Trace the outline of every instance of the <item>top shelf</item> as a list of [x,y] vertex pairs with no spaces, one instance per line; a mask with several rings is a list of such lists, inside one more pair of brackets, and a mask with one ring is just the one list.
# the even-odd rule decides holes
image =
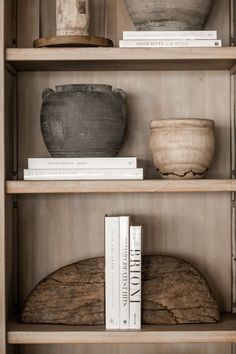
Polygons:
[[6,62],[11,64],[16,70],[23,71],[41,71],[96,70],[106,71],[137,70],[230,70],[234,73],[236,62],[236,47],[223,47],[221,48],[133,48],[129,49],[125,48],[44,48],[40,49],[22,48],[10,48],[6,49]]

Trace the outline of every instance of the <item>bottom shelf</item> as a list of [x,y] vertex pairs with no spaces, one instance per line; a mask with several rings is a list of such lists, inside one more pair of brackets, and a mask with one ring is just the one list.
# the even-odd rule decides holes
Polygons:
[[102,327],[84,327],[66,326],[44,325],[38,325],[22,324],[15,322],[9,322],[7,338],[9,344],[134,344],[157,343],[236,343],[236,315],[228,314],[222,315],[222,323],[210,325],[204,324],[197,325],[159,326],[143,326],[142,331],[107,331]]

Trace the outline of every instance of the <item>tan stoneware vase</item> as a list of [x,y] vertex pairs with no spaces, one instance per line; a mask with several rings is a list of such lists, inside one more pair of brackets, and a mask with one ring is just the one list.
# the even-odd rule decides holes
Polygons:
[[150,128],[151,132],[150,139],[150,146],[154,164],[162,178],[167,179],[199,179],[205,177],[213,159],[215,147],[215,125],[214,121],[205,119],[163,119],[159,120],[151,121]]
[[142,0],[125,0],[128,11],[137,30],[152,30],[150,31],[159,30],[202,30],[215,0]]

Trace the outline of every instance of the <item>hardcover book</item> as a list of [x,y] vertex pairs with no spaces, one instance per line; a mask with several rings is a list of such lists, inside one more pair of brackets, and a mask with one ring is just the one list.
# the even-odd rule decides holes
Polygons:
[[148,40],[165,39],[163,40],[171,39],[175,39],[180,40],[178,39],[193,40],[216,40],[217,38],[217,31],[124,31],[123,34],[123,39],[126,40]]
[[130,258],[129,251],[130,247],[129,243],[130,237],[129,238],[130,224],[130,220],[129,216],[120,216],[120,329],[129,329],[129,315],[130,317],[129,308],[129,301],[130,303],[129,294],[129,256]]
[[46,169],[40,169],[24,170],[24,180],[32,180],[30,181],[37,180],[143,180],[143,169],[134,169],[128,168],[130,169],[52,169],[48,170]]
[[176,47],[184,48],[209,47],[221,47],[222,45],[222,41],[220,40],[120,40],[118,45],[122,48],[178,48]]
[[120,223],[119,217],[111,217],[107,216],[105,219],[105,293],[106,325],[106,329],[119,329],[120,327],[120,267],[119,253],[120,245],[120,239],[119,235]]
[[83,169],[110,168],[108,169],[115,168],[137,168],[137,158],[133,157],[117,157],[113,158],[28,158],[28,168],[31,169]]
[[142,280],[141,274],[142,254],[142,226],[130,226],[130,328],[138,330],[141,329],[141,303]]

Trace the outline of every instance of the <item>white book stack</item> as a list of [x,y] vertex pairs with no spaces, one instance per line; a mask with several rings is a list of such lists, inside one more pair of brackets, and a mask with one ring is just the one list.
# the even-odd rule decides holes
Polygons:
[[24,169],[24,180],[32,181],[43,180],[143,180],[143,168],[137,168],[137,158],[133,157],[123,157],[121,158],[28,158],[28,169]]
[[117,329],[122,330],[132,329],[137,330],[141,329],[141,250],[142,226],[130,226],[130,216],[105,216],[105,274],[106,324],[106,329],[111,330]]
[[176,48],[178,47],[182,48],[213,47],[222,47],[222,41],[217,39],[217,31],[123,31],[123,40],[119,40],[119,47],[122,48]]

